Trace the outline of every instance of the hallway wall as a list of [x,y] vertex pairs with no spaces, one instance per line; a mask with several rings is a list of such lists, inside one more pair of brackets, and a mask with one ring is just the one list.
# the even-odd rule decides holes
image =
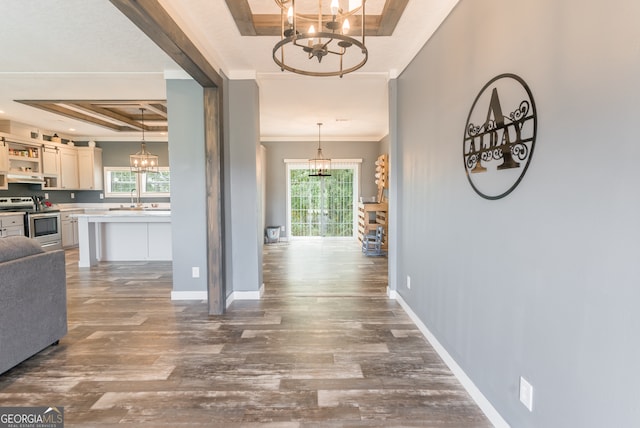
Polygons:
[[[307,159],[313,155],[317,149],[317,142],[309,141],[305,142],[265,142],[261,143],[266,147],[266,225],[286,225],[287,197],[287,183],[285,159]],[[377,142],[357,141],[344,142],[330,141],[323,141],[322,146],[325,156],[335,159],[363,159],[360,178],[361,184],[361,195],[369,197],[377,195],[377,188],[375,182],[375,162],[380,154],[381,144]],[[289,231],[285,231],[284,236],[289,236]]]
[[[640,156],[637,130],[640,65],[640,3],[620,0],[586,2],[575,0],[542,0],[531,2],[462,0],[397,81],[397,135],[392,180],[398,180],[399,234],[397,252],[397,291],[509,424],[515,427],[591,427],[640,425],[635,380],[640,379],[639,310],[640,199],[636,164]],[[519,187],[502,200],[486,200],[477,195],[467,181],[461,152],[466,120],[476,95],[489,80],[502,73],[516,73],[529,84],[538,109],[538,138],[531,164]],[[534,386],[532,413],[518,401],[518,382],[521,375]],[[408,274],[411,278],[411,289],[405,285]]]

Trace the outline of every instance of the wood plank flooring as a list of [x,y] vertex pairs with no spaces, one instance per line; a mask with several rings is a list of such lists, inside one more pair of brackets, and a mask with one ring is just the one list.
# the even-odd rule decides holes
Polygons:
[[58,345],[49,348],[0,376],[0,406],[64,406],[66,427],[100,427],[119,426],[182,427],[487,427],[491,425],[396,302],[386,298],[386,258],[362,256],[358,245],[350,240],[315,240],[265,245],[264,262],[265,295],[261,301],[234,301],[224,316],[208,316],[206,302],[170,302],[172,283],[170,263],[103,263],[91,269],[77,268],[77,250],[67,251],[69,333]]

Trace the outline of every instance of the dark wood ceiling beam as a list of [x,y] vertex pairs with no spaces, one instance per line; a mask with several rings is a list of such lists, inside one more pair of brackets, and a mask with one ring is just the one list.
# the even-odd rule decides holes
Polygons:
[[95,125],[101,126],[119,132],[130,130],[129,127],[125,127],[90,116],[64,107],[59,106],[51,102],[47,103],[39,102],[32,102],[28,100],[14,100],[17,102],[44,110],[56,114]]
[[[238,29],[243,36],[281,36],[281,18],[280,14],[252,14],[247,0],[226,0],[227,5],[233,17]],[[378,15],[366,14],[366,36],[391,36],[405,9],[409,0],[386,0],[382,14]],[[361,17],[357,14],[350,18],[351,29],[350,34],[355,37],[361,33]],[[314,20],[318,17],[309,15],[309,18]],[[327,15],[325,20],[331,19]]]
[[[281,23],[279,15],[272,15],[260,14],[258,15],[254,15],[254,21],[256,25],[257,36],[281,36]],[[372,15],[366,14],[366,36],[380,36],[380,24],[382,19],[382,15]],[[349,19],[351,28],[349,34],[353,37],[358,37],[361,33],[361,16],[354,16]],[[303,24],[303,28],[299,29],[300,32],[305,32],[308,26]],[[330,31],[325,28],[324,31]]]
[[[128,125],[133,128],[141,131],[143,127],[141,123],[126,116],[117,113],[112,110],[98,106],[94,104],[90,103],[64,103],[79,109],[81,109],[87,113],[91,116],[91,112],[92,113],[99,116],[105,117],[122,124]],[[147,126],[144,126],[145,130],[149,130]]]
[[407,5],[409,0],[387,0],[384,7],[378,30],[378,36],[388,36],[392,35]]
[[226,0],[226,3],[233,17],[237,27],[243,36],[253,36],[258,35],[254,24],[253,17],[248,1],[249,0]]
[[219,87],[223,84],[221,77],[187,36],[173,20],[157,0],[109,0],[116,7],[130,20],[137,26],[155,43],[164,51],[196,81],[203,87]]
[[162,104],[152,103],[144,103],[143,107],[152,112],[165,119],[166,120],[168,115],[167,114],[167,110],[166,106]]

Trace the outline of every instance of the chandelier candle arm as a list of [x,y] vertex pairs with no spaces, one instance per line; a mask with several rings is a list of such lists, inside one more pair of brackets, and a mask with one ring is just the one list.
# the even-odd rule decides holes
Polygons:
[[331,159],[328,159],[323,156],[321,145],[321,137],[320,130],[323,123],[317,123],[318,127],[318,146],[316,156],[315,158],[309,159],[309,177],[322,177],[331,176]]
[[[352,9],[345,11],[340,8],[339,0],[331,0],[330,7],[330,16],[325,22],[322,8],[323,0],[318,0],[317,13],[317,20],[312,16],[298,14],[297,3],[304,0],[273,0],[281,10],[281,39],[273,48],[272,55],[274,62],[279,66],[281,70],[309,76],[337,76],[342,77],[346,74],[357,70],[364,66],[368,59],[368,50],[365,44],[365,25],[366,19],[365,8],[366,0],[362,0],[354,4],[348,2]],[[362,11],[361,40],[349,36],[350,28],[349,17]],[[337,61],[331,61],[330,66],[321,66],[322,60],[329,54],[338,55]],[[306,34],[298,32],[299,20],[311,24]],[[314,67],[315,62],[308,63],[304,62],[314,58],[318,60],[318,65]]]
[[141,150],[134,154],[130,155],[130,168],[133,173],[141,173],[158,172],[158,156],[147,151],[145,139],[144,108],[140,108],[141,114],[141,123],[142,133]]

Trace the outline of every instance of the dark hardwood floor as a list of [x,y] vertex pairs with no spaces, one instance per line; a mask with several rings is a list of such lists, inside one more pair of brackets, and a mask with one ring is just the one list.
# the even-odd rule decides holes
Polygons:
[[234,301],[224,316],[208,316],[206,302],[174,302],[169,299],[172,286],[171,263],[103,263],[89,270],[77,268],[77,250],[67,251],[69,333],[63,340],[0,376],[0,406],[65,406],[65,426],[98,427],[116,426],[225,427],[487,427],[491,425],[399,305],[386,297],[386,257],[364,257],[354,241],[318,240],[265,245],[264,267],[265,297],[260,301]]

